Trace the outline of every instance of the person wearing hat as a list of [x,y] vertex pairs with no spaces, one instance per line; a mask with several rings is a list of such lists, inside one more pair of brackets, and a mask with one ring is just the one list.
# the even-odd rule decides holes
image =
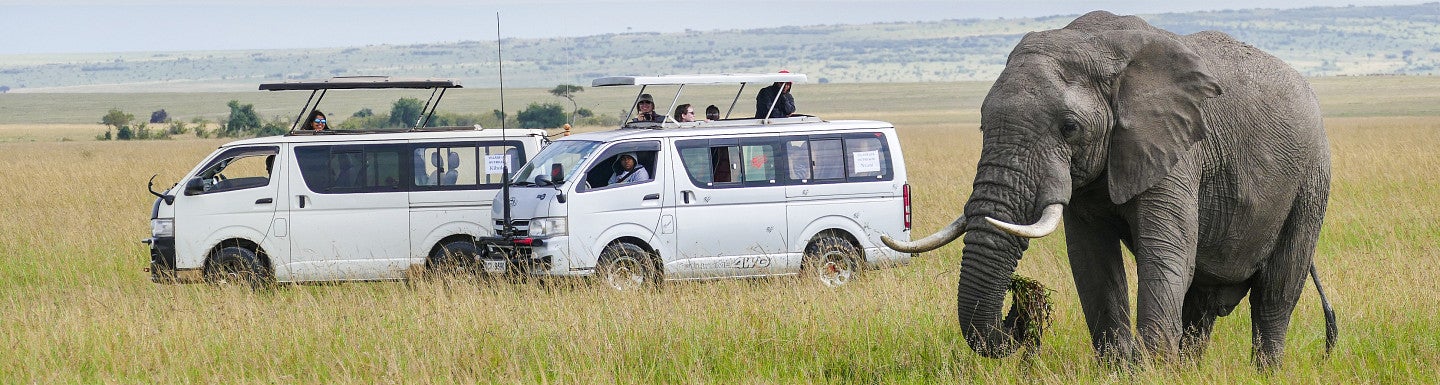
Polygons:
[[609,179],[607,185],[613,185],[621,183],[639,182],[648,181],[650,177],[644,166],[638,163],[633,153],[623,153],[618,156],[616,171]]
[[637,103],[637,112],[636,117],[631,121],[636,122],[648,122],[663,123],[665,119],[664,114],[659,114],[654,111],[654,101],[650,94],[642,94],[639,101]]
[[[795,102],[790,92],[792,83],[788,82],[776,82],[769,86],[761,89],[757,96],[757,109],[756,118],[773,118],[790,117],[796,110]],[[790,73],[786,70],[782,70],[778,73]]]

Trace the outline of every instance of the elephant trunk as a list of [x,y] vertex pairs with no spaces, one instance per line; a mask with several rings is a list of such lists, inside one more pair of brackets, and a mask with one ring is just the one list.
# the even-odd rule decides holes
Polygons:
[[1006,319],[1001,319],[1001,309],[1024,246],[1024,240],[991,229],[977,230],[966,233],[957,296],[957,310],[964,337],[971,348],[980,355],[992,358],[1002,358],[1011,355],[1019,348],[1022,337],[1015,323],[1016,308],[1012,306]]
[[[1070,198],[1071,184],[1068,154],[1044,151],[1045,146],[996,146],[987,142],[976,176],[974,191],[966,204],[965,217],[971,218],[966,227],[957,295],[957,310],[964,337],[973,350],[984,357],[1001,358],[1013,354],[1027,339],[1030,327],[1016,305],[1002,313],[1005,296],[1012,285],[1013,276],[1031,238],[1042,237],[1054,231]],[[1027,225],[1016,225],[1011,223],[1032,223]]]

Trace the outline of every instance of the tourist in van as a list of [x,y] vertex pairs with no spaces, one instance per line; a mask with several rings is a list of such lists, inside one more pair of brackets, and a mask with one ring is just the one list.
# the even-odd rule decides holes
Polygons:
[[718,106],[712,104],[707,107],[705,112],[707,121],[713,121],[720,120],[720,115]]
[[641,182],[650,180],[650,177],[644,166],[638,163],[633,153],[625,153],[618,156],[616,163],[618,165],[615,172],[609,180],[607,185],[613,185],[622,183]]
[[695,122],[695,112],[693,108],[690,104],[681,104],[674,109],[673,116],[676,122]]
[[[788,82],[776,82],[769,86],[761,89],[756,98],[757,108],[756,118],[773,118],[790,117],[796,110],[795,102],[790,92],[792,83]],[[790,73],[785,70],[781,70],[780,73]]]
[[637,103],[637,112],[636,117],[631,121],[638,122],[648,122],[663,123],[665,119],[665,116],[654,111],[654,101],[650,94],[642,94],[639,101]]
[[312,131],[329,131],[330,129],[325,115],[317,109],[312,111],[307,119],[305,120],[306,124],[306,128]]

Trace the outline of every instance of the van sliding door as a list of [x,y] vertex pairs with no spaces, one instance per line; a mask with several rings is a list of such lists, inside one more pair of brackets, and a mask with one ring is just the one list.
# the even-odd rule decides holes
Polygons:
[[734,276],[752,276],[778,274],[792,269],[786,257],[786,228],[784,187],[779,183],[776,166],[779,153],[779,141],[771,136],[733,139],[700,139],[675,141],[683,167],[676,168],[675,220],[677,231],[677,251],[681,260],[672,268],[683,277]]
[[404,181],[413,176],[406,172],[410,158],[400,144],[371,144],[373,145],[296,146],[295,153],[300,173],[291,173],[290,194],[286,197],[291,219],[291,273],[298,280],[364,280],[401,278],[409,263],[409,203]]

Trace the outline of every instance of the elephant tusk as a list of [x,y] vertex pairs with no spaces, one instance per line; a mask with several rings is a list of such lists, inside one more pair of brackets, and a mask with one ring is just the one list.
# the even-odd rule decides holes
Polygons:
[[1035,223],[1031,225],[1017,225],[1001,221],[987,216],[985,220],[993,225],[1010,234],[1021,237],[1030,238],[1039,238],[1050,234],[1058,227],[1064,208],[1063,204],[1056,203],[1050,205],[1045,208],[1040,219]]
[[913,241],[897,241],[892,239],[887,235],[882,235],[881,240],[886,246],[898,251],[910,253],[920,253],[930,251],[945,245],[954,240],[965,233],[964,227],[966,222],[966,217],[961,216],[946,227],[929,236],[919,240]]

